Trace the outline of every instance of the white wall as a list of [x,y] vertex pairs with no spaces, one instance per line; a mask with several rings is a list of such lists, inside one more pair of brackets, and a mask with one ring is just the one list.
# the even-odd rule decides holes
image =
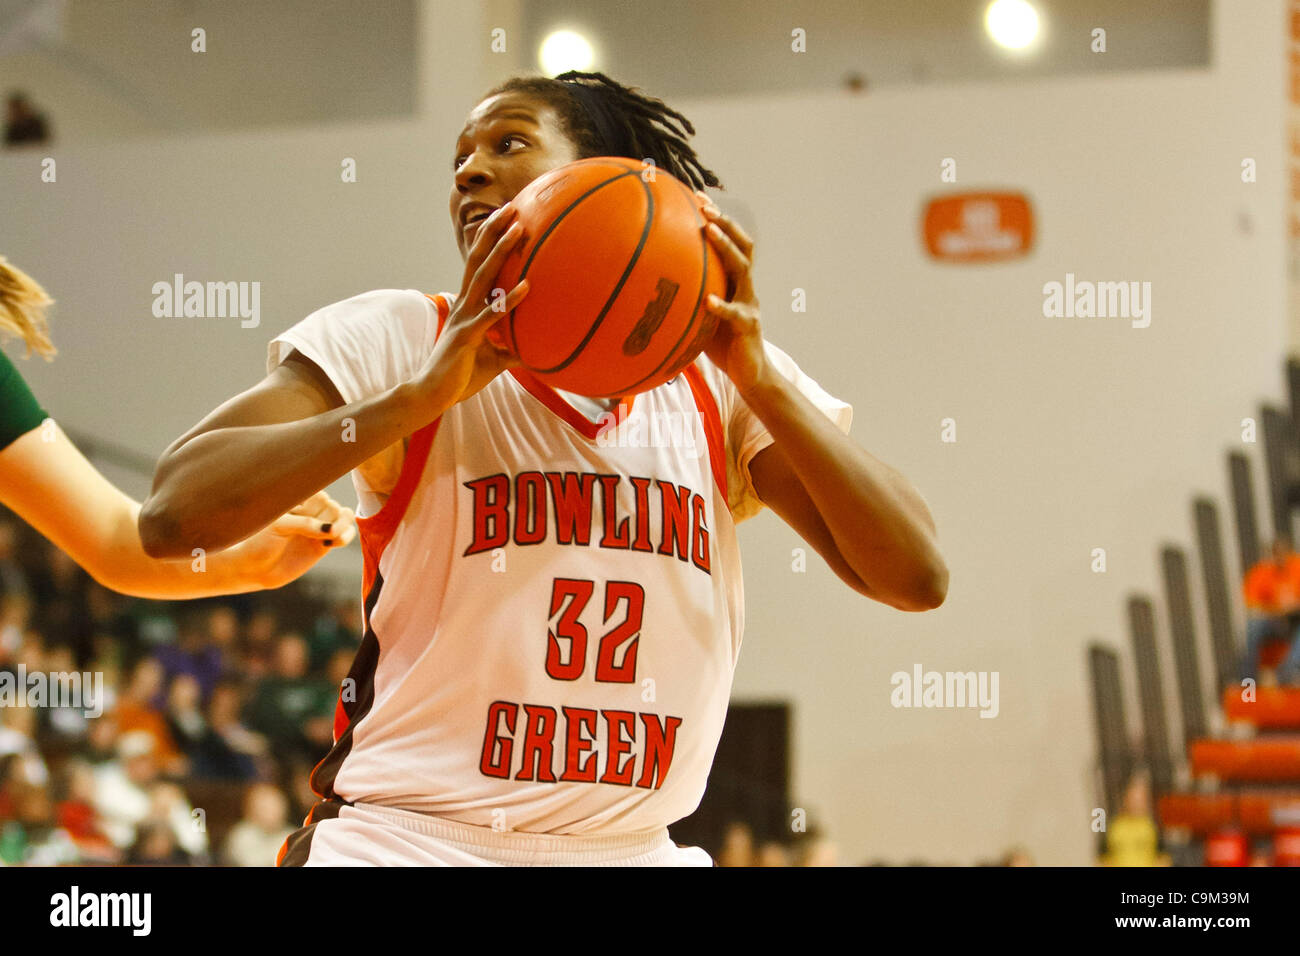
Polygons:
[[[419,55],[414,24],[419,6],[412,0],[378,0],[360,5],[353,0],[164,0],[69,0],[62,4],[47,4],[41,18],[53,28],[25,43],[10,41],[23,52],[0,57],[0,90],[25,89],[38,110],[47,114],[58,142],[75,145],[197,130],[228,130],[412,115],[414,108],[414,69]],[[203,29],[206,49],[198,53],[192,49],[194,29]]]
[[[827,388],[855,405],[853,439],[917,484],[933,507],[952,580],[946,605],[926,615],[908,615],[853,595],[814,556],[805,575],[789,570],[795,535],[770,514],[744,526],[748,628],[735,696],[796,701],[794,794],[855,862],[871,857],[969,862],[1023,841],[1043,863],[1089,862],[1093,727],[1083,647],[1097,637],[1126,648],[1123,596],[1133,588],[1159,593],[1156,548],[1164,540],[1191,543],[1190,495],[1203,490],[1227,502],[1225,450],[1240,447],[1240,420],[1282,393],[1285,321],[1283,3],[1266,0],[1247,23],[1217,15],[1214,70],[888,92],[864,98],[832,95],[673,103],[697,125],[696,149],[755,217],[756,276],[767,334]],[[39,184],[36,153],[0,157],[4,253],[40,277],[60,301],[53,323],[60,359],[22,366],[39,395],[63,422],[154,454],[217,403],[261,377],[266,340],[317,306],[371,287],[459,288],[460,264],[447,218],[448,145],[486,77],[465,59],[425,67],[428,120],[281,132],[147,140],[58,154],[59,183]],[[989,267],[936,266],[921,255],[918,231],[922,197],[953,189],[938,182],[940,159],[957,158],[960,189],[992,186],[1026,190],[1039,213],[1040,243],[1027,260]],[[150,286],[177,271],[194,278],[262,281],[263,327],[245,331],[234,321],[153,319]],[[988,721],[969,711],[894,710],[889,675],[919,662],[929,669],[1000,671],[1001,715]],[[1154,319],[1146,330],[1116,319],[1043,319],[1041,286],[1070,272],[1087,279],[1151,281]],[[361,182],[343,186],[337,172],[342,156],[358,158]],[[1091,548],[1107,548],[1109,573],[1089,572]],[[1259,183],[1240,183],[1242,157],[1258,159]],[[809,313],[790,313],[791,289],[807,290]],[[956,419],[958,442],[940,442],[940,420]]]

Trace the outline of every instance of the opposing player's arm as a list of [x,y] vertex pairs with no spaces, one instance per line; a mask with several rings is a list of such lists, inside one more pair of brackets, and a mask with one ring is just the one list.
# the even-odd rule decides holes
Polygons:
[[277,585],[301,574],[329,549],[316,521],[333,520],[332,536],[337,540],[350,539],[351,514],[323,493],[275,523],[276,531],[255,537],[209,557],[199,574],[188,560],[171,561],[152,558],[144,551],[137,527],[140,504],[117,488],[92,466],[53,419],[26,433],[0,451],[0,500],[78,563],[101,585],[124,594],[153,599],[192,598],[245,592]]
[[214,552],[243,540],[379,452],[436,418],[443,411],[416,384],[406,383],[370,398],[347,404],[319,367],[296,351],[259,383],[226,402],[171,444],[159,459],[151,492],[140,511],[139,532],[147,554],[157,558],[187,557],[195,547]]

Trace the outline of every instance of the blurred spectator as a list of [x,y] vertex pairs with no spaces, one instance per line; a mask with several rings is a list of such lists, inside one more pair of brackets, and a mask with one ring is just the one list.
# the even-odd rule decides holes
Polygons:
[[201,689],[198,680],[190,674],[180,674],[174,678],[169,688],[165,719],[172,738],[186,755],[192,757],[208,728],[200,706]]
[[[105,702],[96,700],[96,695],[103,693],[103,685],[96,686],[94,674],[88,682],[76,669],[71,649],[66,647],[55,647],[45,654],[43,668],[49,675],[78,673],[75,684],[64,685],[74,689],[80,688],[80,699],[64,700],[61,693],[56,701],[52,691],[48,707],[43,711],[45,726],[42,741],[45,747],[61,753],[74,748],[87,734],[91,717],[97,710],[102,714]],[[51,687],[55,686],[51,676]]]
[[193,772],[197,779],[232,781],[251,781],[263,776],[258,762],[267,752],[267,740],[244,726],[239,717],[243,702],[242,692],[236,682],[226,681],[217,685],[208,703],[205,732],[197,742],[193,755]]
[[263,607],[256,610],[250,617],[247,623],[241,648],[241,672],[244,676],[258,680],[270,672],[278,623],[277,615],[272,610]]
[[173,828],[163,821],[151,820],[138,827],[136,839],[126,855],[126,864],[141,866],[185,866],[193,862],[191,857],[178,843]]
[[13,773],[21,773],[21,779],[32,785],[45,786],[48,782],[49,776],[46,763],[37,746],[36,733],[37,710],[24,706],[0,707],[0,758],[11,755],[17,759],[19,766]]
[[[222,664],[221,676],[225,677],[241,670],[239,647],[241,626],[239,616],[230,606],[220,605],[209,609],[206,620],[207,639],[209,646],[217,652]],[[210,694],[213,686],[205,686],[203,697],[205,701]]]
[[763,843],[759,848],[754,865],[760,867],[786,867],[790,865],[789,854],[784,844],[774,840],[770,840]]
[[1030,867],[1035,866],[1034,861],[1027,849],[1021,846],[1015,846],[1008,850],[1002,858],[999,865],[1005,867]]
[[746,824],[741,822],[731,822],[724,832],[722,847],[717,856],[716,862],[719,867],[748,867],[754,865],[754,850],[752,829]]
[[1259,651],[1264,641],[1277,637],[1290,641],[1290,650],[1276,673],[1279,681],[1290,682],[1300,676],[1300,616],[1300,555],[1294,554],[1289,536],[1279,534],[1274,541],[1270,556],[1258,562],[1247,572],[1243,584],[1243,592],[1248,614],[1246,646],[1242,670],[1244,678],[1256,679]]
[[328,681],[308,676],[308,644],[299,634],[287,633],[276,641],[272,672],[259,683],[247,710],[249,727],[267,736],[273,747],[288,756],[316,761],[327,751],[332,741],[332,721],[336,690]]
[[1169,860],[1159,852],[1159,834],[1151,812],[1149,783],[1145,774],[1135,772],[1125,791],[1122,811],[1109,821],[1106,830],[1107,851],[1103,863],[1110,866],[1129,866],[1148,867],[1169,864]]
[[31,598],[31,589],[27,575],[15,558],[16,527],[12,522],[3,519],[0,523],[0,593],[6,597],[16,595],[26,598]]
[[146,731],[138,730],[122,734],[118,744],[119,759],[96,768],[94,805],[105,833],[118,849],[127,850],[138,844],[136,828],[147,821],[165,822],[171,828],[179,846],[190,854],[200,854],[206,851],[206,832],[195,824],[190,806],[179,788],[159,780],[154,737]]
[[361,607],[357,601],[340,601],[331,605],[329,612],[316,618],[309,637],[310,662],[309,667],[314,671],[322,670],[341,652],[346,652],[350,662],[361,642]]
[[50,866],[76,862],[79,853],[67,833],[55,825],[53,810],[47,788],[43,785],[24,783],[15,787],[12,818],[0,826],[0,861],[10,865],[22,863],[40,866]]
[[33,590],[39,605],[39,612],[34,618],[34,623],[41,632],[47,636],[47,644],[67,646],[72,649],[79,669],[87,666],[94,653],[94,621],[89,611],[88,592],[93,580],[73,559],[47,541],[42,539],[45,563],[33,577]]
[[77,846],[82,861],[103,862],[118,862],[119,854],[100,826],[94,805],[96,780],[93,767],[84,760],[74,759],[65,764],[62,774],[63,797],[55,807],[57,824],[66,831]]
[[795,865],[802,867],[838,867],[838,848],[815,827],[811,827],[802,836],[795,848]]
[[139,731],[149,734],[153,741],[153,756],[165,774],[179,774],[185,771],[185,758],[174,741],[165,717],[156,704],[162,698],[164,674],[161,664],[151,656],[137,662],[114,710],[119,732],[124,736]]
[[15,90],[8,93],[5,132],[5,146],[14,146],[26,144],[39,144],[47,142],[49,138],[49,125],[45,115],[37,112],[23,92]]
[[26,595],[18,593],[6,593],[0,600],[0,666],[6,666],[23,644],[30,617],[31,602]]
[[263,783],[253,785],[246,793],[243,819],[231,830],[225,845],[225,860],[231,865],[245,867],[274,865],[279,850],[284,841],[296,828],[289,823],[288,816],[289,805],[286,795],[273,785]]
[[178,640],[175,644],[159,646],[153,653],[164,669],[166,684],[179,675],[189,675],[198,682],[202,699],[206,700],[212,689],[224,674],[226,666],[222,650],[210,641],[210,617],[202,618],[198,615],[192,615],[181,624]]
[[110,761],[116,758],[119,731],[116,717],[109,715],[91,721],[88,732],[80,751],[80,757],[93,767]]

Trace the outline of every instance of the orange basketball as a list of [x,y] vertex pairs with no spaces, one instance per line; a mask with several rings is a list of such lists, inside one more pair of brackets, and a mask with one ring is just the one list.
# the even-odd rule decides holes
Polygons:
[[620,397],[652,389],[675,376],[696,357],[715,331],[716,319],[705,307],[708,294],[726,295],[726,278],[720,258],[705,235],[701,201],[687,185],[660,169],[621,157],[597,157],[566,164],[530,182],[512,201],[525,234],[503,264],[495,285],[508,291],[526,277],[530,286],[527,296],[493,330],[493,338],[509,347],[538,379],[557,388],[596,398]]

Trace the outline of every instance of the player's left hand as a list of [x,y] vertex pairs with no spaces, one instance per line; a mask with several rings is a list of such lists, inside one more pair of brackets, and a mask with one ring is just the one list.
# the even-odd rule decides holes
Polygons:
[[296,579],[312,567],[328,552],[349,544],[357,534],[354,510],[340,504],[322,490],[280,517],[259,532],[229,549],[233,557],[237,554],[239,564],[268,589],[278,588]]
[[704,231],[722,260],[728,279],[728,295],[725,301],[707,296],[704,307],[719,318],[713,338],[703,351],[712,362],[728,375],[742,394],[759,380],[766,367],[766,361],[759,318],[759,304],[754,292],[750,273],[753,259],[754,243],[741,227],[717,208],[701,190],[697,195],[707,203],[702,212],[710,224]]

